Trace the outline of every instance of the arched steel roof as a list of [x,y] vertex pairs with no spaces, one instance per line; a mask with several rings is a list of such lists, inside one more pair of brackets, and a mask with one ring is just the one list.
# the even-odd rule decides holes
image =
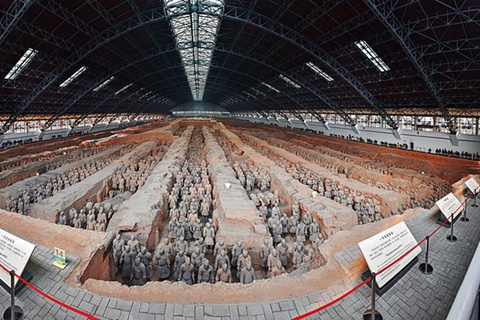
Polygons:
[[[276,110],[289,110],[301,120],[300,110],[310,111],[322,122],[321,113],[326,110],[338,113],[347,124],[355,125],[355,118],[349,115],[354,109],[380,115],[393,128],[398,127],[392,116],[400,110],[419,109],[439,115],[448,124],[452,124],[452,115],[459,110],[479,109],[480,91],[480,3],[476,1],[416,0],[385,1],[365,0],[354,1],[260,0],[97,0],[9,0],[0,2],[0,113],[11,116],[0,130],[4,133],[16,118],[24,114],[52,113],[51,121],[65,114],[80,114],[116,112],[167,112],[177,105],[193,100],[190,77],[197,78],[206,72],[204,101],[221,105],[231,112],[256,111],[265,116]],[[5,79],[22,56],[28,53],[29,48],[35,50],[33,57],[15,79]],[[387,71],[379,69],[360,49],[364,43],[386,64]],[[179,32],[175,30],[174,23],[179,16],[185,25],[183,43],[175,42]],[[207,60],[178,54],[184,52],[210,52]],[[59,86],[83,66],[86,70],[66,87]],[[207,24],[205,17],[215,17],[218,27]],[[208,63],[208,68],[196,70],[192,66]],[[214,32],[219,32],[207,42],[203,40]],[[166,11],[165,3],[176,8]],[[94,91],[109,79],[109,83]],[[313,68],[328,75],[324,77]],[[207,10],[214,5],[217,9]]]

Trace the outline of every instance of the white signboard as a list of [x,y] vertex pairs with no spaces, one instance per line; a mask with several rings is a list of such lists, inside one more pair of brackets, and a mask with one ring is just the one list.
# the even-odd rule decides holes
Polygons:
[[[373,236],[359,243],[359,247],[364,257],[371,272],[376,273],[396,260],[415,246],[418,243],[404,222],[400,222],[392,227]],[[379,288],[380,288],[393,278],[399,272],[411,262],[422,250],[418,246],[402,259],[380,274],[376,276],[376,281]]]
[[480,191],[479,186],[479,184],[472,178],[468,179],[470,180],[465,181],[465,183],[464,183],[469,189],[472,193],[476,193],[476,192]]
[[449,194],[438,201],[437,200],[436,204],[447,220],[455,211],[455,213],[453,217],[454,219],[461,213],[462,209],[459,209],[462,205],[453,193],[449,193]]
[[[16,274],[21,275],[35,247],[35,245],[24,240],[1,229],[0,230],[0,264],[10,271],[10,270],[14,270]],[[0,272],[0,279],[11,288],[11,276],[2,269]],[[15,287],[19,278],[15,278]]]

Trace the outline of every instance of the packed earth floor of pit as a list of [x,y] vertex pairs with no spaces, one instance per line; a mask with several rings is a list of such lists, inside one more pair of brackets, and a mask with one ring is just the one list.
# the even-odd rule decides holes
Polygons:
[[[152,320],[167,319],[185,320],[189,319],[208,320],[239,319],[253,319],[257,320],[270,319],[289,319],[317,308],[335,299],[362,282],[359,276],[367,269],[356,244],[336,254],[335,258],[348,276],[338,285],[289,300],[259,303],[221,304],[196,304],[150,303],[105,297],[66,285],[64,281],[79,261],[73,257],[69,257],[70,264],[63,272],[51,265],[53,255],[50,249],[38,245],[27,267],[34,277],[31,283],[48,294],[71,306],[76,307],[101,319],[148,319]],[[459,241],[453,243],[447,241],[446,236],[450,233],[450,229],[442,228],[430,239],[430,264],[435,268],[432,275],[423,275],[417,266],[424,261],[424,251],[419,257],[419,262],[384,295],[376,299],[377,308],[386,319],[442,319],[446,317],[475,251],[480,238],[478,227],[480,220],[480,208],[472,208],[469,200],[468,215],[470,222],[457,221],[453,230]],[[17,296],[17,305],[21,306],[25,313],[25,319],[84,319],[83,317],[65,309],[44,298],[29,288],[22,290]],[[366,284],[358,290],[338,303],[307,319],[360,319],[365,310],[369,308],[371,289]],[[438,216],[427,209],[405,221],[418,242],[438,227],[436,223]],[[0,300],[1,310],[5,310],[10,304],[10,295],[1,288]]]

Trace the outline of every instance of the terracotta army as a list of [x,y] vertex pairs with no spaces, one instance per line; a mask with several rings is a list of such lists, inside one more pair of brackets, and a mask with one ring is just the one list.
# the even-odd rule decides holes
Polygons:
[[215,243],[214,241],[215,235],[215,231],[211,224],[208,222],[205,227],[203,231],[203,235],[205,240],[205,244],[206,244],[208,250],[213,250],[213,247]]
[[195,272],[197,274],[199,269],[202,264],[204,257],[204,253],[201,252],[199,247],[195,247],[193,252],[191,256],[191,261],[194,266]]
[[69,224],[71,227],[75,227],[74,221],[75,217],[77,214],[77,210],[75,208],[71,208],[69,211]]
[[247,261],[245,267],[242,268],[239,279],[240,279],[240,283],[245,284],[249,284],[255,281],[255,272],[252,266],[251,261]]
[[182,238],[181,236],[179,240],[175,245],[175,252],[184,251],[182,252],[187,252],[188,246],[188,242],[184,240],[183,236]]
[[156,256],[156,268],[155,276],[159,279],[165,279],[169,277],[170,275],[170,265],[171,259],[167,252],[166,252],[164,248],[160,248],[159,251]]
[[59,217],[58,224],[62,225],[66,225],[67,221],[67,217],[65,215],[64,211],[61,211]]
[[296,235],[297,227],[299,223],[300,219],[299,215],[295,214],[294,214],[290,217],[289,222],[289,233],[293,235]]
[[206,283],[214,283],[213,268],[209,263],[208,259],[203,258],[202,264],[199,268],[198,275],[198,282],[201,283],[205,282]]
[[300,221],[299,225],[297,226],[296,235],[298,240],[304,242],[305,242],[306,238],[307,228],[303,221]]
[[123,238],[122,238],[120,234],[117,234],[115,240],[114,238],[112,246],[113,248],[113,255],[115,266],[118,266],[120,259],[121,258],[125,243]]
[[184,262],[180,268],[179,275],[177,279],[178,281],[182,281],[189,285],[193,285],[193,284],[195,280],[194,267],[192,263],[191,265],[190,258],[186,257]]
[[221,282],[230,283],[232,282],[232,278],[230,269],[228,268],[227,264],[223,264],[221,268],[219,269],[218,270],[216,276],[216,282]]
[[281,262],[283,267],[286,268],[288,264],[288,246],[285,239],[282,239],[280,243],[278,244],[276,248]]
[[147,252],[146,247],[142,246],[139,254],[137,255],[139,256],[142,263],[145,267],[146,274],[146,278],[149,279],[152,277],[152,255],[148,250]]
[[135,256],[135,255],[131,250],[129,246],[125,246],[125,247],[120,259],[120,264],[122,267],[122,274],[124,278],[124,279],[128,279],[131,275],[132,273]]
[[268,257],[267,262],[269,274],[271,272],[273,267],[277,264],[277,261],[281,263],[277,250],[273,248],[270,250],[270,254]]
[[282,239],[282,235],[283,229],[281,224],[279,220],[277,220],[274,225],[273,228],[273,241],[274,245],[278,244]]
[[183,264],[185,261],[186,257],[183,251],[179,251],[176,256],[174,262],[174,275],[175,279],[178,279],[179,277],[180,269]]
[[143,263],[141,263],[141,259],[140,257],[136,257],[132,269],[130,278],[132,281],[132,285],[144,285],[146,282],[147,277],[146,276],[146,269]]
[[295,246],[294,248],[294,252],[292,258],[293,267],[294,269],[298,269],[302,263],[304,254],[302,250],[301,250],[299,246]]
[[227,251],[227,247],[223,239],[221,239],[215,244],[214,251],[214,256],[216,256],[220,254],[222,250],[223,250]]
[[270,249],[271,247],[270,242],[270,238],[265,238],[261,248],[261,253],[260,251],[261,257],[261,265],[263,268],[267,268],[268,267],[267,263],[268,257],[270,254]]
[[246,249],[243,249],[242,254],[239,256],[237,266],[237,277],[240,277],[240,273],[242,269],[246,266],[247,262],[250,262],[251,264],[251,258]]
[[75,214],[73,221],[74,227],[77,228],[82,228],[82,223],[80,218],[78,214]]
[[280,261],[276,261],[276,263],[272,268],[271,272],[271,276],[272,278],[286,273],[284,266],[283,268]]
[[311,223],[309,227],[309,239],[313,244],[319,237],[320,228],[318,222],[314,221],[316,222]]
[[285,212],[281,217],[280,222],[282,229],[282,236],[284,236],[285,237],[288,233],[289,231],[290,221],[286,214]]
[[140,245],[138,241],[135,237],[135,235],[132,235],[130,239],[127,243],[127,244],[130,248],[132,252],[134,252],[135,255],[139,253],[140,251]]
[[94,215],[89,215],[89,217],[87,223],[87,228],[85,229],[90,230],[94,230],[96,229],[96,225],[94,217]]
[[227,251],[224,249],[222,249],[215,259],[214,269],[216,270],[220,269],[223,265],[226,265],[229,270],[230,268],[230,259],[227,254]]
[[232,260],[231,262],[233,267],[237,269],[237,265],[238,259],[243,251],[244,249],[243,244],[240,242],[242,241],[237,241],[235,245],[232,248]]

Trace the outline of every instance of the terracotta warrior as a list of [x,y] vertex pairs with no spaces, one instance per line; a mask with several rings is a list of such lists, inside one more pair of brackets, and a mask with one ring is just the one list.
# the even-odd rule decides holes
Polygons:
[[156,264],[157,270],[156,268],[155,276],[159,279],[165,279],[169,277],[170,275],[170,264],[171,260],[168,254],[164,249],[165,248],[160,248],[158,254],[157,252],[156,260]]
[[135,260],[130,277],[132,281],[132,285],[144,285],[146,282],[146,269],[144,265],[141,261],[140,257],[136,257]]
[[200,267],[198,273],[198,282],[201,283],[203,282],[208,283],[214,283],[213,268],[209,263],[208,259],[203,258],[203,263]]
[[245,267],[241,269],[240,276],[240,283],[244,284],[248,284],[252,283],[255,279],[255,272],[250,261],[247,261]]
[[195,278],[194,270],[194,266],[191,264],[190,259],[189,257],[186,257],[184,262],[180,268],[179,274],[177,279],[178,281],[182,281],[189,285],[193,285]]

